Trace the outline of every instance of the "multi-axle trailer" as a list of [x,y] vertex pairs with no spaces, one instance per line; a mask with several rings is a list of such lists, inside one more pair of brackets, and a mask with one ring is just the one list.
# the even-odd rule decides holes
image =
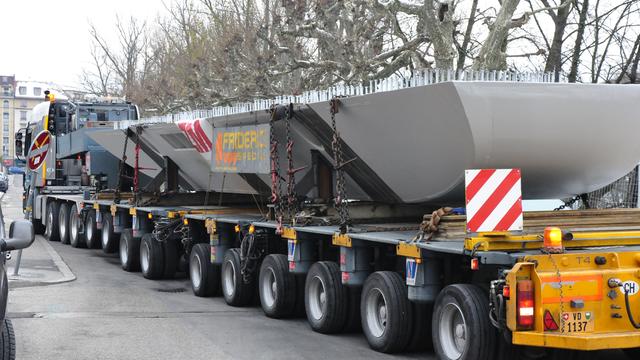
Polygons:
[[[634,115],[621,106],[605,107],[593,100],[605,92],[616,91],[614,102],[624,103],[638,92],[622,87],[490,82],[451,83],[423,86],[417,80],[408,88],[381,94],[351,88],[352,97],[334,99],[306,93],[304,98],[282,98],[278,103],[322,101],[318,103],[273,106],[263,112],[260,101],[233,112],[199,114],[196,119],[159,119],[115,124],[116,129],[89,135],[104,149],[123,158],[115,176],[133,175],[133,186],[100,191],[82,186],[43,187],[30,200],[33,221],[43,223],[47,239],[119,254],[124,271],[140,271],[148,279],[170,278],[183,271],[189,275],[195,296],[222,296],[230,306],[246,306],[258,299],[266,315],[275,318],[305,316],[314,332],[337,333],[361,329],[372,348],[386,353],[432,347],[441,359],[495,359],[565,350],[640,349],[640,254],[640,210],[625,209],[524,212],[522,227],[508,231],[476,231],[463,195],[474,191],[464,182],[466,168],[521,168],[523,195],[528,198],[557,197],[591,191],[621,176],[638,162],[640,146],[618,139],[630,135]],[[580,104],[570,111],[583,117],[570,132],[567,113],[548,112],[566,107],[569,100]],[[531,120],[547,111],[535,126],[518,120],[517,126],[507,121],[515,107],[526,107],[518,116]],[[575,138],[598,130],[599,138],[587,146],[561,138],[566,133]],[[382,133],[384,120],[388,118],[388,127],[404,131],[404,141],[397,137],[398,131]],[[433,107],[431,116],[421,112],[420,98]],[[612,116],[607,128],[601,128],[600,115]],[[508,105],[494,106],[495,98],[512,100]],[[600,164],[593,159],[621,154]],[[627,128],[620,136],[613,133],[617,126]],[[489,133],[479,125],[494,124]],[[591,169],[582,167],[590,156]]]

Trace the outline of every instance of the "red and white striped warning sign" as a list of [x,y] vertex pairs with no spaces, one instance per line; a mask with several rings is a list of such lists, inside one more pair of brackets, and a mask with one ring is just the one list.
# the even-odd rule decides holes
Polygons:
[[465,171],[465,181],[467,228],[467,232],[493,232],[522,230],[523,226],[521,185],[521,176],[520,169],[482,169]]

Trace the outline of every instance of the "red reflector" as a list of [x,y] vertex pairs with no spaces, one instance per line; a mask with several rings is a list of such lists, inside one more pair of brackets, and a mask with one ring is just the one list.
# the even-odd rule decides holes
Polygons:
[[504,298],[509,299],[510,297],[510,287],[507,285],[505,285],[502,290],[502,294]]
[[544,316],[544,324],[545,330],[547,330],[554,331],[559,329],[559,327],[550,311],[546,309]]
[[289,270],[291,271],[295,270],[295,262],[291,261],[289,263]]
[[479,269],[479,262],[477,258],[472,258],[471,261],[470,266],[471,270],[475,270],[474,271]]
[[533,328],[534,322],[534,307],[533,284],[532,280],[523,280],[517,282],[517,325],[519,330],[529,330]]
[[347,272],[342,272],[342,282],[343,284],[348,282],[350,278],[350,274]]

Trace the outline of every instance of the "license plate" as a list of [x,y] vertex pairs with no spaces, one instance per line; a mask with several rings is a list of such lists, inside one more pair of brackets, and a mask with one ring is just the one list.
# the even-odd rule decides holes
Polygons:
[[594,326],[593,313],[586,311],[584,312],[566,312],[562,314],[563,333],[575,333],[594,332]]

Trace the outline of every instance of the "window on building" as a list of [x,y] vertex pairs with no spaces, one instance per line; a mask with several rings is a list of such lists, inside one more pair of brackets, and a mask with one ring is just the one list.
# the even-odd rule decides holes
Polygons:
[[41,96],[42,90],[40,87],[34,87],[33,92],[35,97],[36,96]]
[[27,111],[20,111],[20,121],[26,121],[27,119]]
[[28,106],[27,103],[27,101],[25,100],[21,100],[20,105],[20,107],[25,108]]
[[3,139],[3,144],[7,145],[8,143],[9,145],[9,138],[8,136],[4,136]]
[[3,95],[6,96],[11,96],[11,91],[10,87],[3,87]]
[[19,95],[26,95],[27,93],[27,88],[24,86],[20,86],[18,89]]
[[3,131],[7,133],[9,132],[9,125],[8,123],[4,123],[3,126]]
[[8,106],[9,108],[9,102],[8,100],[4,100],[3,103],[3,107],[7,108]]
[[8,121],[9,119],[9,114],[8,112],[4,112],[3,115],[3,119],[4,121]]

